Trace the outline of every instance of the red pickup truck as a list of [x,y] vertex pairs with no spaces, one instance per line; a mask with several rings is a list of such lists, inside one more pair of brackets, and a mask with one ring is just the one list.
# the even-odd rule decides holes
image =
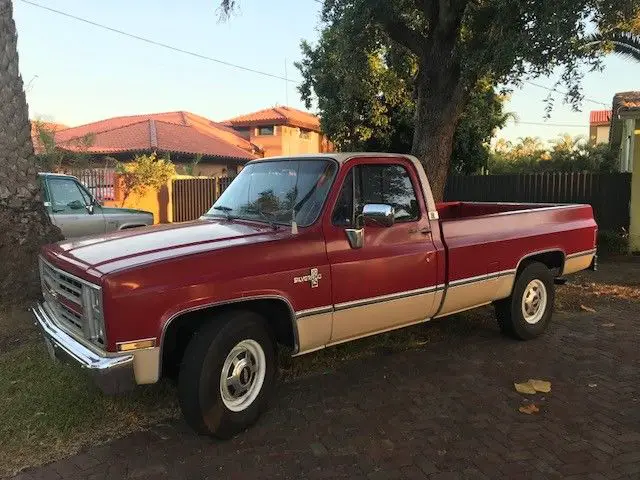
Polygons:
[[107,392],[121,391],[133,385],[156,383],[162,376],[177,375],[179,400],[186,420],[196,431],[225,438],[245,428],[258,418],[275,383],[277,368],[276,346],[281,344],[298,356],[340,343],[493,303],[501,331],[522,340],[541,335],[552,316],[555,281],[566,275],[595,266],[597,226],[590,206],[459,202],[435,204],[423,167],[413,156],[388,154],[346,153],[262,159],[250,162],[202,218],[192,222],[144,228],[67,241],[43,247],[40,265],[44,301],[32,309],[52,355],[71,358],[93,373],[98,384]]

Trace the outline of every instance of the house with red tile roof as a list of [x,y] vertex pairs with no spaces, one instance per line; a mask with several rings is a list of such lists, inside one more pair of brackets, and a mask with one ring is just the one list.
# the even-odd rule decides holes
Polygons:
[[260,148],[263,152],[265,157],[273,156],[328,152],[333,151],[332,145],[322,133],[320,127],[320,120],[316,115],[286,106],[277,106],[228,119],[223,123],[233,129],[243,138]]
[[[131,160],[136,154],[156,152],[160,156],[168,154],[180,173],[198,155],[203,155],[196,172],[201,175],[234,175],[246,162],[262,156],[262,151],[248,140],[244,139],[228,126],[189,112],[179,111],[162,113],[115,117],[75,127],[55,131],[55,142],[59,149],[71,152],[84,152],[96,158],[112,157],[120,161]],[[90,137],[89,143],[82,140]]]
[[589,143],[594,144],[609,143],[609,136],[612,114],[612,110],[595,110],[590,112]]

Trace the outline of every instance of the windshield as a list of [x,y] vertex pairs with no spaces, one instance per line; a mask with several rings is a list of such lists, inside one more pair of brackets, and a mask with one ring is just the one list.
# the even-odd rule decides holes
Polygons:
[[306,159],[302,160],[265,161],[247,165],[204,216],[208,217],[239,218],[279,224],[291,224],[293,219],[301,227],[312,225],[319,215],[337,170],[337,164],[333,161],[321,159]]

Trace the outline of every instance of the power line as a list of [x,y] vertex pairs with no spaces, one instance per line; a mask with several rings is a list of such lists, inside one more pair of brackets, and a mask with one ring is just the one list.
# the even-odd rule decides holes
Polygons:
[[[63,16],[115,33],[147,43],[156,46],[195,57],[200,59],[209,61],[233,68],[293,83],[297,83],[297,81],[279,75],[266,72],[236,64],[177,47],[124,31],[96,22],[28,0],[20,0],[22,2],[41,9]],[[524,81],[527,83],[536,87],[557,93],[566,93],[554,88],[544,86],[531,81]],[[599,105],[608,106],[608,104],[585,97],[585,100]],[[323,4],[323,0],[313,0],[318,3]]]
[[516,125],[522,124],[527,125],[548,126],[557,127],[568,127],[583,128],[587,128],[587,126],[586,125],[578,124],[568,124],[554,123],[540,122],[520,121],[516,121],[515,124]]
[[282,76],[231,63],[223,60],[218,59],[160,42],[124,31],[77,16],[58,10],[45,6],[29,0],[20,0],[22,2],[47,11],[73,19],[99,28],[131,38],[150,44],[188,55],[204,60],[213,62],[233,68],[293,83],[297,82]]
[[[545,86],[531,81],[525,80],[525,83],[527,83],[533,86],[550,91],[556,93],[560,93],[565,94],[568,92],[557,89]],[[586,97],[584,97],[584,100],[595,104],[602,105],[610,108],[610,104],[609,104],[602,102]]]

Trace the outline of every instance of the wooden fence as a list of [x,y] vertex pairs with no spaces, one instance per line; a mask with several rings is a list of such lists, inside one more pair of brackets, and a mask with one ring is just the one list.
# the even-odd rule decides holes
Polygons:
[[589,173],[553,172],[552,173],[530,174],[459,176],[449,177],[445,191],[445,201],[459,200],[464,201],[557,203],[583,203],[592,205],[595,217],[600,229],[618,231],[623,228],[628,230],[631,183],[631,173]]
[[172,182],[172,199],[173,221],[178,222],[194,220],[198,218],[211,208],[216,200],[229,185],[234,177],[220,177],[218,178],[200,178],[174,179]]

